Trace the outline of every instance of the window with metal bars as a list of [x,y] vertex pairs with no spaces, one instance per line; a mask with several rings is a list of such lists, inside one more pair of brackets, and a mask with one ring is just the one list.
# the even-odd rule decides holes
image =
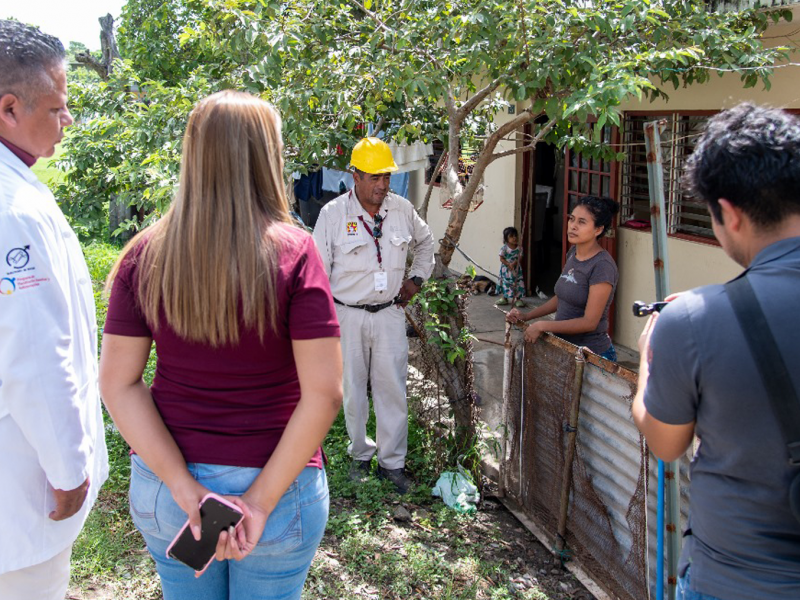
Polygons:
[[713,112],[672,112],[668,113],[625,113],[623,139],[627,156],[622,166],[621,199],[621,225],[629,221],[650,223],[650,204],[646,154],[643,128],[645,123],[664,119],[668,125],[661,135],[661,148],[663,164],[663,176],[668,234],[694,237],[715,241],[711,225],[711,219],[705,204],[688,193],[682,184],[687,159],[691,155],[706,122]]

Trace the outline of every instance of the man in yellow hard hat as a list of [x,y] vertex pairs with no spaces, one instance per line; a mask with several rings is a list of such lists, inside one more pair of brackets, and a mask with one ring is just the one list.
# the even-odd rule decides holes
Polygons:
[[[350,472],[352,480],[362,480],[369,474],[372,457],[377,453],[378,462],[377,476],[392,481],[399,493],[406,494],[411,484],[404,471],[407,448],[407,413],[406,390],[408,349],[403,308],[432,273],[434,262],[434,242],[428,226],[418,215],[409,201],[389,191],[390,174],[398,170],[388,144],[376,138],[368,136],[354,147],[351,158],[354,188],[324,206],[315,227],[314,236],[328,274],[340,324],[344,364],[344,408],[350,443],[348,450],[353,460]],[[369,416],[368,381],[370,384],[377,425],[376,441],[367,436],[366,425]],[[415,258],[405,278],[406,258],[411,249]]]

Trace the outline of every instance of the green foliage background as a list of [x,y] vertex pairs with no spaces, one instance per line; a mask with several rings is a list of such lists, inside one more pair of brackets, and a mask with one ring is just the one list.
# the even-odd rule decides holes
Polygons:
[[786,54],[786,48],[764,48],[759,37],[771,21],[791,18],[790,10],[718,12],[701,0],[601,0],[589,3],[549,0],[386,0],[323,2],[316,0],[167,0],[128,0],[123,11],[118,40],[123,59],[108,83],[78,78],[71,88],[71,106],[78,118],[58,166],[68,175],[56,193],[81,238],[106,237],[109,200],[114,199],[135,208],[136,216],[120,228],[137,229],[158,218],[170,201],[177,179],[182,134],[189,111],[198,99],[223,88],[245,89],[274,103],[283,114],[287,173],[323,167],[345,168],[353,143],[364,134],[363,124],[374,124],[390,138],[407,141],[439,139],[482,150],[475,155],[475,182],[488,164],[502,156],[493,149],[507,133],[495,118],[499,111],[519,102],[514,128],[543,115],[532,132],[551,142],[586,152],[616,154],[616,150],[600,146],[600,126],[620,124],[620,105],[627,97],[666,98],[669,88],[706,83],[726,69],[739,75],[745,88],[768,82],[772,63]]

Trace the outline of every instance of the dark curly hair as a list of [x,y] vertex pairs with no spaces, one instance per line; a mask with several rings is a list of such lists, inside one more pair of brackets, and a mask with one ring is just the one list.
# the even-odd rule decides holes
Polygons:
[[594,222],[596,227],[603,227],[603,231],[597,236],[598,240],[605,235],[612,224],[614,216],[619,212],[619,204],[610,197],[589,195],[579,198],[575,206],[585,206],[593,216]]
[[53,68],[63,64],[65,59],[65,49],[59,39],[43,33],[37,28],[12,20],[0,20],[0,97],[9,94],[16,95],[25,105],[34,105],[39,94],[51,92],[53,83],[48,71]]
[[519,235],[517,229],[514,227],[506,227],[503,231],[503,239],[504,243],[508,242],[510,236],[516,236],[519,240]]
[[718,200],[723,197],[739,208],[758,226],[770,230],[791,214],[800,214],[800,119],[781,110],[762,107],[744,103],[712,117],[688,162],[685,183],[692,194],[707,203],[714,219],[720,224],[723,220]]

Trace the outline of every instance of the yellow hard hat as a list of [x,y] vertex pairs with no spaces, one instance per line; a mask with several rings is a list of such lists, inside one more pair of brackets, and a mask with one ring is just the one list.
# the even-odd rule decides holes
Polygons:
[[366,137],[359,141],[353,149],[350,162],[351,166],[365,173],[374,174],[390,173],[399,170],[393,158],[390,147],[383,141],[375,137]]

